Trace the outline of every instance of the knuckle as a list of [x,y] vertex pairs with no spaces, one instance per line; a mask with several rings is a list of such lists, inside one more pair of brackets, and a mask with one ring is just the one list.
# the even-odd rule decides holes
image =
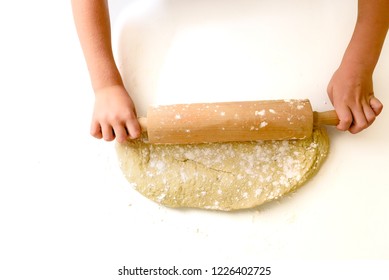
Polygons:
[[108,136],[104,136],[104,140],[110,142],[110,141],[114,140],[114,136],[110,135]]
[[98,139],[101,139],[102,137],[101,133],[99,133],[101,132],[95,129],[93,129],[90,131],[90,135]]
[[361,121],[359,122],[355,125],[355,126],[358,131],[358,132],[363,130],[368,127],[368,122],[366,121]]
[[123,115],[123,120],[126,122],[134,122],[132,121],[136,120],[136,116],[132,113],[130,112],[128,112]]
[[360,131],[361,130],[353,129],[355,130],[350,130],[350,133],[355,134],[359,133]]
[[349,129],[347,127],[343,126],[338,126],[338,128],[337,126],[338,130],[342,131],[346,131]]
[[121,123],[121,116],[119,115],[112,115],[110,119],[113,124],[117,124]]
[[105,117],[105,121],[108,123],[116,123],[120,122],[121,118],[121,114],[117,112],[111,112]]
[[123,133],[117,133],[116,137],[117,141],[121,143],[125,141],[126,137],[127,136]]
[[102,139],[102,135],[100,134],[91,134],[92,136],[98,139]]
[[340,121],[346,126],[350,126],[352,124],[353,120],[353,118],[348,116],[347,117],[343,117]]
[[380,111],[382,111],[384,107],[382,103],[379,103],[377,106],[377,110]]
[[127,141],[127,137],[125,136],[118,138],[118,142],[121,143],[123,143]]
[[132,139],[136,139],[140,137],[140,132],[138,131],[134,131],[136,132],[131,133],[130,138]]
[[367,120],[368,124],[372,124],[375,120],[376,119],[375,115],[369,115],[367,118]]

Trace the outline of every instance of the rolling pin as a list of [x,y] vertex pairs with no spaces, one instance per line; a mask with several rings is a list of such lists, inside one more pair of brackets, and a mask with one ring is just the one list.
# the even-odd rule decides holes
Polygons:
[[180,104],[149,107],[146,118],[138,118],[143,132],[147,131],[148,143],[163,144],[189,144],[213,142],[247,141],[270,140],[303,139],[311,135],[314,127],[325,125],[337,125],[339,121],[335,111],[319,112],[313,112],[309,100],[277,100],[273,101],[255,101],[208,103]]

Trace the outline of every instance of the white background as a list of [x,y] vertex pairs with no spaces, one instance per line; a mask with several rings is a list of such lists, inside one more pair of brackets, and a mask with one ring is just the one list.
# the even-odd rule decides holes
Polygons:
[[[389,259],[389,225],[388,133],[389,117],[387,107],[371,128],[357,135],[343,134],[330,127],[331,150],[328,158],[318,175],[295,193],[258,209],[231,213],[168,209],[150,202],[131,188],[119,169],[113,143],[98,141],[89,136],[89,126],[94,100],[87,71],[74,26],[69,1],[4,1],[0,11],[0,279],[122,279],[116,271],[123,266],[171,266],[208,268],[219,265],[242,265],[273,266],[273,279],[281,279],[285,276],[300,278],[316,272],[316,277],[370,275],[372,279],[386,279],[388,262],[369,262]],[[200,102],[252,99],[309,98],[316,110],[330,109],[331,105],[326,95],[327,83],[339,63],[352,31],[357,1],[249,1],[194,1],[184,0],[144,1],[121,15],[127,1],[111,1],[116,55],[128,87],[132,91],[141,114],[148,103]],[[389,51],[386,43],[375,73],[375,93],[385,105],[389,104]]]

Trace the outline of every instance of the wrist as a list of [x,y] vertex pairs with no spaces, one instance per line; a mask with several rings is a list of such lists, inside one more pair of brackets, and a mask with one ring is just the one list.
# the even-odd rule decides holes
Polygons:
[[99,88],[94,89],[94,92],[95,96],[99,96],[99,95],[107,93],[109,94],[121,92],[127,92],[123,84],[108,84],[110,85],[105,85]]
[[339,69],[347,69],[347,70],[352,72],[357,73],[362,76],[369,75],[373,75],[376,63],[369,58],[362,57],[364,56],[362,55],[348,53],[347,50],[343,58],[339,67]]
[[92,84],[93,90],[97,91],[101,89],[113,86],[123,86],[123,82],[119,71],[112,56],[108,55],[103,55],[96,58],[90,63],[88,65],[89,72]]
[[355,68],[356,71],[362,71],[366,73],[373,74],[375,68],[379,58],[386,35],[387,30],[387,26],[374,22],[374,21],[358,18],[352,37],[342,59],[341,65],[346,65]]
[[104,89],[111,88],[116,88],[120,87],[124,88],[124,86],[123,82],[119,73],[113,73],[109,71],[105,71],[94,77],[92,77],[92,85],[94,92],[97,92]]

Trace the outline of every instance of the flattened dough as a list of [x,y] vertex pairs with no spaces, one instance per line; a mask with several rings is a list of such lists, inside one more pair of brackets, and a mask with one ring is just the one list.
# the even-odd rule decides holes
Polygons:
[[276,199],[304,184],[311,176],[315,174],[327,155],[329,148],[329,140],[325,129],[321,128],[314,131],[311,138],[302,140],[246,142],[214,143],[191,145],[156,145],[148,144],[144,140],[128,141],[124,144],[117,144],[116,149],[123,173],[136,190],[153,201],[169,207],[187,207],[220,210],[226,211],[256,207],[268,201]]

